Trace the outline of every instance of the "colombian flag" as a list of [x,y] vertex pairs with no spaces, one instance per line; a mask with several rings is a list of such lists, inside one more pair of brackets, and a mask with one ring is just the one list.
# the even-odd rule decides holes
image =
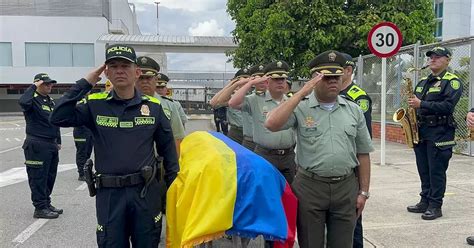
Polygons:
[[295,238],[297,201],[289,186],[284,178],[277,169],[264,159],[228,138],[220,133],[199,131],[188,135],[181,144],[180,171],[176,179],[170,187],[167,194],[167,233],[166,237],[167,247],[175,248],[182,247],[189,247],[220,238],[225,234],[254,238],[262,234],[265,240],[275,240],[275,247],[293,247]]

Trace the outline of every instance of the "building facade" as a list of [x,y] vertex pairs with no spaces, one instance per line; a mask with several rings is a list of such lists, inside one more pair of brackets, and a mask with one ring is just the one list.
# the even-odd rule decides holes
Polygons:
[[441,41],[453,39],[463,37],[474,36],[474,0],[434,0],[434,6],[436,21],[435,37]]

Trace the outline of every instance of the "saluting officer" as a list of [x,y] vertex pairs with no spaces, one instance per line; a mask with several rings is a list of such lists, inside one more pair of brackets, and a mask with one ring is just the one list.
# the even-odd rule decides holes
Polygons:
[[[239,89],[232,97],[229,102],[229,106],[249,113],[253,119],[253,140],[256,145],[254,152],[263,157],[279,170],[288,182],[292,182],[296,171],[294,147],[296,141],[294,129],[289,129],[276,132],[272,132],[263,126],[267,113],[278,106],[282,102],[286,101],[289,98],[286,96],[287,86],[286,80],[288,76],[289,66],[285,61],[275,61],[266,65],[264,69],[265,73],[264,77],[257,77],[250,80]],[[246,97],[247,92],[252,88],[252,86],[268,80],[268,89],[263,97],[255,95]]]
[[[304,85],[302,89],[269,113],[264,126],[273,131],[284,130],[290,128],[296,128],[298,137],[297,154],[299,165],[295,179],[292,185],[293,191],[298,199],[298,212],[297,217],[298,241],[301,248],[314,248],[325,247],[325,230],[327,230],[327,247],[352,248],[354,228],[357,216],[361,214],[369,195],[370,171],[370,152],[374,151],[361,109],[354,103],[339,96],[342,85],[343,66],[345,62],[344,56],[336,51],[327,51],[320,54],[310,62],[309,67],[313,78]],[[354,169],[359,166],[359,177],[355,177]]]
[[[243,138],[242,145],[248,149],[252,151],[255,149],[255,143],[253,140],[253,120],[251,116],[248,111],[242,111]],[[251,93],[246,96],[250,97],[254,95],[260,97],[264,97],[267,87],[267,81],[262,81],[254,85],[255,87]],[[258,64],[253,66],[249,69],[251,78],[256,78],[263,77],[265,73],[264,71],[265,65],[263,64]]]
[[446,187],[446,173],[452,153],[452,148],[455,144],[455,131],[456,125],[453,115],[454,109],[460,98],[462,93],[462,84],[456,75],[447,71],[448,66],[452,55],[451,51],[445,47],[435,47],[425,54],[430,58],[429,67],[432,72],[428,77],[422,78],[415,88],[414,97],[408,100],[408,104],[412,107],[416,109],[419,131],[420,143],[414,146],[418,171],[421,182],[421,199],[416,205],[407,207],[407,211],[415,213],[423,213],[421,217],[425,220],[433,220],[442,216],[442,209],[443,199]]
[[[352,81],[352,76],[355,68],[355,64],[352,58],[349,54],[341,53],[345,56],[346,61],[344,65],[344,73],[342,76],[342,83],[343,81],[342,89],[339,95],[342,95],[348,99],[356,103],[361,109],[363,111],[366,123],[370,135],[372,138],[372,115],[371,117],[372,109],[372,101],[366,92]],[[363,248],[363,235],[362,218],[362,214],[357,220],[354,232],[354,237],[353,248]]]
[[174,100],[169,96],[167,95],[168,91],[167,85],[169,81],[169,77],[167,75],[160,73],[159,72],[156,76],[156,92],[155,96],[159,95],[160,96],[165,99],[169,101],[176,106],[172,108],[174,108],[179,112],[177,112],[182,123],[183,128],[185,128],[185,124],[187,123],[188,119],[180,102],[176,100]]
[[[156,160],[154,148],[163,159],[165,173],[164,178],[168,187],[174,180],[179,169],[173,135],[168,118],[165,115],[158,99],[139,93],[134,86],[142,72],[137,65],[135,51],[131,46],[115,44],[107,47],[105,63],[77,82],[60,100],[51,117],[51,123],[63,127],[86,125],[94,135],[97,195],[96,199],[97,219],[97,240],[99,247],[130,247],[130,241],[133,247],[158,247],[159,237],[161,214],[161,194],[156,175]],[[100,75],[104,70],[107,77],[113,84],[113,91],[92,94],[87,97],[87,101],[76,106],[76,102],[82,98],[100,79]]]
[[172,100],[164,96],[159,95],[156,91],[157,91],[157,86],[163,87],[165,86],[160,86],[167,83],[169,79],[166,75],[159,72],[160,68],[158,63],[150,57],[145,56],[137,57],[137,64],[140,68],[142,73],[139,78],[136,85],[139,90],[146,95],[155,97],[160,101],[163,111],[170,122],[174,137],[177,151],[179,157],[179,150],[180,144],[185,135],[184,127],[181,120],[179,115],[179,111],[177,107]]
[[64,211],[51,205],[51,196],[55,182],[59,158],[58,151],[61,147],[61,140],[59,128],[50,124],[49,117],[55,106],[54,100],[49,95],[52,89],[53,84],[57,84],[56,80],[52,80],[46,73],[39,73],[34,78],[34,82],[24,93],[19,100],[26,122],[26,138],[22,147],[24,150],[25,162],[29,185],[31,190],[31,198],[35,209],[33,217],[50,219],[57,218]]
[[[248,82],[248,78],[250,76],[248,68],[244,68],[239,70],[235,73],[234,78],[221,90],[211,99],[210,104],[213,108],[215,108],[223,106],[227,106],[232,94],[244,84]],[[227,110],[227,120],[230,126],[227,136],[236,142],[242,145],[243,137],[243,125],[242,114],[240,110],[228,107]]]

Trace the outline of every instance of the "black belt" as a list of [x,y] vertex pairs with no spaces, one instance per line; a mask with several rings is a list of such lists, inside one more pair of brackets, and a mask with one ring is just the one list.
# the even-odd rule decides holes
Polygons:
[[425,124],[429,126],[445,125],[449,123],[448,122],[450,116],[442,116],[430,115],[426,116],[417,116],[419,126]]
[[105,187],[106,188],[118,188],[125,187],[142,184],[146,181],[145,180],[142,175],[143,174],[139,172],[137,173],[120,176],[115,176],[101,175],[97,176],[96,182],[97,184],[97,188]]
[[354,170],[350,170],[352,171],[348,174],[340,176],[323,177],[318,175],[315,173],[309,171],[299,166],[297,172],[302,173],[302,174],[311,178],[317,180],[330,183],[335,183],[343,181],[348,178],[354,174]]
[[255,149],[256,150],[260,150],[266,152],[267,154],[278,155],[286,155],[290,153],[294,153],[294,147],[292,147],[284,149],[268,149],[257,145]]
[[56,144],[57,142],[56,143],[57,138],[48,138],[40,137],[32,135],[27,135],[26,138],[27,139],[33,140],[46,142]]

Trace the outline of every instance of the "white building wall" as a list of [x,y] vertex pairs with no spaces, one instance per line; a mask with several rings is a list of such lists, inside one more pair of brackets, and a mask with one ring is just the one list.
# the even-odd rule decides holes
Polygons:
[[18,84],[31,83],[34,75],[40,72],[46,72],[53,78],[62,83],[72,82],[86,75],[93,67],[25,67],[25,42],[66,43],[94,43],[95,61],[95,66],[101,65],[105,58],[105,44],[95,42],[101,34],[108,33],[108,23],[106,19],[101,17],[56,17],[34,16],[0,16],[0,22],[2,25],[0,31],[0,42],[12,42],[12,67],[0,67],[0,84]]
[[444,0],[443,13],[443,29],[442,40],[446,40],[474,35],[473,29],[474,15],[473,16],[474,9],[474,0]]

